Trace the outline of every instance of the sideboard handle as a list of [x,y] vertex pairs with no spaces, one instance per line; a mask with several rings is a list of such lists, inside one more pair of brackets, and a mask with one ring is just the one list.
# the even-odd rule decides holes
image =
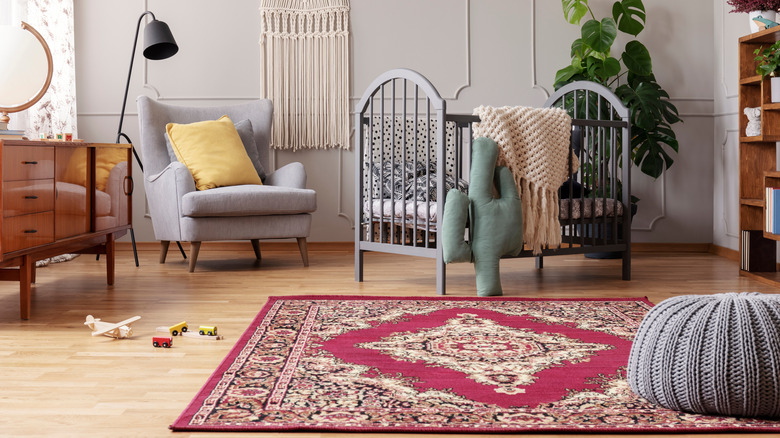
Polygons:
[[24,233],[27,234],[33,234],[38,232],[38,230],[34,229],[30,230],[24,230]]
[[23,199],[38,199],[38,196],[32,195],[28,195],[23,197],[25,198]]
[[126,196],[130,196],[133,194],[134,190],[134,181],[132,177],[130,176],[125,176],[124,193]]
[[38,161],[22,161],[22,164],[27,164],[34,165],[38,164]]

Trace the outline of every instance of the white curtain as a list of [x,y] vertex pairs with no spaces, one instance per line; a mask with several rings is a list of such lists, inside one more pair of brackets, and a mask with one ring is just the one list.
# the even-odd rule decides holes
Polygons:
[[261,49],[264,74],[262,91],[263,96],[273,101],[274,109],[271,147],[278,149],[339,148],[349,149],[349,20],[349,0],[261,0]]
[[49,89],[39,102],[27,110],[11,116],[10,129],[24,129],[29,138],[38,139],[40,134],[72,133],[75,139],[78,135],[77,127],[75,68],[73,0],[0,0],[0,24],[18,25],[20,21],[25,21],[39,32],[51,49],[53,64],[53,76]]

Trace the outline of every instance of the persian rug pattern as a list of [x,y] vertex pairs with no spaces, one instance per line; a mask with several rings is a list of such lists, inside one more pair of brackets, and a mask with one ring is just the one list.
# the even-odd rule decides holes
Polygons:
[[643,299],[542,300],[514,298],[429,298],[306,296],[298,297],[272,297],[199,394],[171,428],[194,431],[285,431],[289,430],[431,432],[632,431],[699,432],[780,430],[780,421],[697,415],[660,408],[631,393],[624,376],[633,334],[651,304]]

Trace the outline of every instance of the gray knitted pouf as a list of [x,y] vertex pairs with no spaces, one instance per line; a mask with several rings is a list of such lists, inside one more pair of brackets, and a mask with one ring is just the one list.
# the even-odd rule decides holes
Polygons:
[[726,293],[711,295],[690,295],[671,298],[663,301],[649,311],[641,323],[631,349],[627,373],[628,383],[634,392],[652,402],[666,408],[697,413],[752,417],[780,417],[780,295],[769,295],[757,293]]

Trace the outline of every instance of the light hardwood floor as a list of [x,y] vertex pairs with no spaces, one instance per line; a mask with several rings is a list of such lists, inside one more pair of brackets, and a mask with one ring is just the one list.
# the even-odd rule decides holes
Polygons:
[[[187,264],[172,247],[166,264],[159,265],[157,250],[140,251],[140,269],[134,266],[131,251],[118,250],[115,286],[105,286],[105,263],[85,254],[72,261],[39,269],[33,295],[32,320],[19,320],[18,284],[7,282],[0,283],[0,436],[183,437],[230,435],[211,433],[172,433],[167,429],[192,399],[271,295],[435,295],[434,261],[427,259],[381,254],[366,254],[365,283],[354,282],[353,253],[340,247],[310,245],[310,267],[304,268],[294,246],[264,251],[262,263],[255,262],[249,242],[226,251],[203,247],[195,274],[187,273]],[[531,259],[502,260],[502,281],[506,296],[558,298],[599,297],[647,297],[654,303],[679,294],[704,294],[733,291],[780,292],[775,288],[737,275],[737,262],[706,253],[636,252],[633,259],[633,281],[620,280],[620,261],[586,259],[581,256],[546,257],[544,271],[535,270]],[[190,325],[216,324],[226,339],[214,342],[178,337],[172,349],[153,349],[150,339],[156,327],[174,324],[185,319]],[[123,340],[92,336],[83,323],[87,314],[112,322],[138,315],[143,318],[134,324],[135,337]],[[448,274],[448,296],[474,296],[475,283],[471,265],[451,265]],[[359,436],[354,434],[275,433],[251,435],[288,437]],[[382,434],[358,434],[362,437]]]

